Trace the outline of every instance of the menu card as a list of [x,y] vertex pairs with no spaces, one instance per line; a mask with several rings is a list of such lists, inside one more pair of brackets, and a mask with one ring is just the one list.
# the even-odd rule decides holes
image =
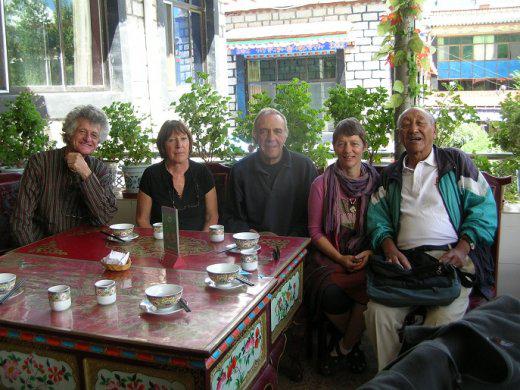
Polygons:
[[164,250],[172,252],[177,255],[180,255],[179,223],[178,222],[178,211],[177,209],[165,206],[162,206],[162,218],[163,226],[164,246]]

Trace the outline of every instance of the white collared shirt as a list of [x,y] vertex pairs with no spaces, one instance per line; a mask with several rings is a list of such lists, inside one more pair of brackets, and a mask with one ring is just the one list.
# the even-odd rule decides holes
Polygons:
[[397,246],[401,249],[409,249],[424,245],[443,245],[457,242],[458,236],[451,223],[438,188],[438,170],[433,148],[428,157],[418,163],[414,170],[406,166],[407,156],[403,162],[403,172],[402,176],[400,229],[397,240]]

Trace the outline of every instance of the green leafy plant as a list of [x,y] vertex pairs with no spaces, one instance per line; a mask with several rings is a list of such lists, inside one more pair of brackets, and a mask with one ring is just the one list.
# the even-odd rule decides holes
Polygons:
[[456,92],[462,89],[459,84],[455,83],[444,84],[446,92],[436,93],[433,99],[432,105],[438,107],[435,114],[436,118],[437,137],[435,141],[436,145],[443,147],[454,146],[459,148],[463,146],[456,143],[456,130],[464,124],[473,123],[478,123],[480,119],[475,109],[471,106],[464,103]]
[[143,127],[142,122],[147,119],[147,115],[139,115],[131,103],[115,101],[109,106],[103,107],[103,110],[107,116],[110,124],[109,138],[102,143],[95,152],[96,156],[107,161],[115,161],[122,162],[126,165],[131,165],[150,164],[154,153],[150,148],[154,141],[151,137],[152,133],[151,129]]
[[378,28],[378,34],[384,37],[380,50],[374,55],[375,59],[386,58],[391,67],[406,65],[407,80],[405,82],[397,77],[393,85],[393,93],[387,103],[387,107],[394,108],[400,107],[408,96],[412,100],[420,96],[421,86],[418,82],[419,69],[429,70],[429,55],[433,53],[434,49],[426,44],[421,38],[417,29],[412,21],[421,15],[423,0],[388,0],[390,13],[382,16]]
[[228,133],[229,133],[231,115],[228,107],[230,98],[221,96],[216,92],[208,81],[208,75],[199,71],[197,80],[188,77],[187,81],[190,85],[190,91],[182,95],[178,102],[171,103],[171,105],[179,116],[186,124],[192,133],[193,137],[193,149],[194,155],[202,158],[205,162],[209,162],[215,159],[226,159],[241,152],[241,149],[233,145],[230,141]]
[[326,167],[327,160],[331,158],[330,144],[322,142],[322,132],[325,128],[325,121],[322,117],[324,112],[311,107],[311,96],[308,83],[294,78],[290,83],[277,85],[275,98],[273,99],[264,92],[254,95],[250,101],[247,115],[237,118],[237,126],[234,133],[235,138],[244,142],[253,143],[252,135],[254,118],[262,108],[269,107],[277,109],[286,116],[289,135],[286,144],[289,149],[307,155],[320,168]]
[[45,132],[48,126],[47,120],[42,117],[35,103],[36,97],[31,91],[23,91],[17,96],[15,100],[6,103],[6,110],[0,116],[0,162],[4,165],[14,167],[22,167],[25,162],[32,154],[53,148],[56,143],[51,141]]
[[376,154],[381,148],[387,146],[394,126],[393,111],[385,106],[388,95],[387,89],[380,87],[370,91],[360,86],[355,88],[347,89],[340,85],[329,90],[329,97],[324,104],[335,125],[345,118],[353,117],[359,120],[365,129],[369,148],[367,156],[370,163],[379,162],[381,157]]
[[511,152],[513,155],[496,166],[495,170],[497,174],[506,175],[512,175],[514,180],[512,185],[506,190],[506,199],[510,201],[518,201],[518,186],[514,184],[518,179],[517,171],[520,169],[520,94],[511,94],[511,92],[501,104],[501,113],[502,121],[492,124],[492,139],[495,144],[505,151]]

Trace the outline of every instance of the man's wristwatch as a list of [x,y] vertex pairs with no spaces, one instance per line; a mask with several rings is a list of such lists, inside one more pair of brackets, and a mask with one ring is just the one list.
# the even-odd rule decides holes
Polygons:
[[473,250],[475,249],[475,245],[474,243],[469,236],[465,235],[462,235],[460,239],[466,241],[469,245],[471,250]]

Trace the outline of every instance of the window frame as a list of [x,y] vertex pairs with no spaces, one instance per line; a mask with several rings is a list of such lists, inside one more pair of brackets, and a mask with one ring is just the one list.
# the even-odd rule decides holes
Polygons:
[[[206,37],[207,33],[206,22],[206,0],[200,0],[200,5],[193,5],[191,0],[182,1],[176,0],[162,0],[165,7],[165,33],[172,35],[166,37],[166,55],[172,55],[175,62],[175,23],[173,15],[173,11],[174,7],[188,11],[188,26],[190,33],[189,38],[190,54],[190,58],[193,58],[194,71],[196,73],[195,66],[193,46],[192,13],[196,13],[200,15],[200,29],[201,57],[201,67],[203,72],[207,72],[207,46]],[[179,87],[186,86],[187,83],[178,80],[176,68],[174,62],[173,66],[167,65],[167,72],[173,75],[168,74],[168,83],[167,87],[170,92]],[[197,77],[195,73],[190,77]]]
[[[316,58],[323,59],[328,58],[332,60],[336,63],[336,54],[332,55],[316,55],[302,56],[280,57],[257,59],[245,59],[245,98],[246,110],[248,110],[250,100],[252,97],[250,91],[250,86],[257,86],[264,91],[263,86],[270,86],[275,92],[277,86],[281,84],[286,84],[292,80],[279,79],[279,66],[280,60],[295,59],[311,59]],[[275,80],[271,81],[261,81],[261,73],[259,72],[260,81],[249,81],[249,68],[251,63],[258,63],[258,70],[261,71],[261,67],[260,63],[263,61],[275,61]],[[337,76],[338,70],[336,65],[334,77],[328,78],[300,80],[306,82],[309,84],[313,84],[332,83],[337,84]],[[308,65],[306,65],[305,72],[308,79],[309,72]]]
[[2,75],[0,78],[0,93],[8,93],[10,89],[9,86],[9,75],[8,68],[7,49],[6,34],[5,25],[4,4],[4,0],[0,0],[0,37],[0,44],[1,58],[0,71]]
[[[67,85],[67,80],[65,66],[65,59],[63,42],[61,12],[61,4],[62,0],[57,0],[60,4],[56,11],[60,21],[58,28],[60,36],[59,42],[60,58],[60,79],[61,83],[58,85],[35,85],[11,86],[9,75],[7,42],[6,35],[6,26],[4,0],[0,0],[1,12],[1,26],[3,47],[0,46],[2,56],[5,60],[6,86],[5,90],[0,87],[0,93],[18,93],[28,88],[37,93],[54,92],[77,92],[104,91],[110,89],[110,82],[108,68],[108,28],[106,16],[107,10],[106,0],[89,0],[90,15],[93,17],[92,10],[94,1],[94,7],[96,11],[96,31],[92,32],[93,45],[99,46],[93,54],[92,65],[94,69],[95,56],[99,59],[99,71],[101,75],[101,84],[83,85]],[[93,41],[97,38],[97,42]],[[97,76],[93,75],[93,79]]]

